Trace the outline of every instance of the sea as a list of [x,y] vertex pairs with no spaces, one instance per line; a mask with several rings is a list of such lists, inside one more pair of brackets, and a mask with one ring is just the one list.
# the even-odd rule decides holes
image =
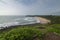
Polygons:
[[17,25],[15,26],[19,25],[23,25],[32,24],[38,23],[36,17],[32,17],[20,16],[0,16],[0,29],[3,28],[13,26]]

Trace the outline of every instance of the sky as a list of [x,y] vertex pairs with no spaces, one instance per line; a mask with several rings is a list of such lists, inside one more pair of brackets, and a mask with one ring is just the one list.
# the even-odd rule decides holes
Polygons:
[[52,15],[53,14],[60,15],[60,0],[0,0],[0,15]]

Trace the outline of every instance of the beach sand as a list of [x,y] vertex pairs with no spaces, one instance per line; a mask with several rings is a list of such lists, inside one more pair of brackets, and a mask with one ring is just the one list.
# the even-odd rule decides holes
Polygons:
[[47,18],[40,17],[36,17],[37,21],[41,22],[40,23],[40,24],[44,24],[51,23],[51,20],[45,19]]

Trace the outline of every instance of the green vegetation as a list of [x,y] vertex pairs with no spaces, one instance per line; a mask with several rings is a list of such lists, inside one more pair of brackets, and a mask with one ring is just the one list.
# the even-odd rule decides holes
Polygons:
[[9,31],[4,31],[4,32],[0,34],[0,40],[43,40],[46,33],[52,32],[53,33],[57,33],[55,34],[60,35],[60,24],[47,25],[42,25],[36,24],[34,25],[28,25],[22,26],[8,30]]
[[42,39],[42,31],[41,33],[38,29],[26,28],[17,28],[19,29],[14,29],[5,34],[3,38],[5,40],[33,40],[36,36],[38,39]]
[[43,16],[43,17],[48,19],[51,20],[51,24],[60,24],[60,16],[55,16],[49,15],[51,16]]

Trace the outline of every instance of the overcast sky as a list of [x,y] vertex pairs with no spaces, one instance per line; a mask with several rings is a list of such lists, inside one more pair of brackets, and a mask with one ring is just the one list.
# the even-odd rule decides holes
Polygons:
[[58,14],[60,14],[60,0],[0,0],[0,15],[50,15],[54,13],[57,15]]

